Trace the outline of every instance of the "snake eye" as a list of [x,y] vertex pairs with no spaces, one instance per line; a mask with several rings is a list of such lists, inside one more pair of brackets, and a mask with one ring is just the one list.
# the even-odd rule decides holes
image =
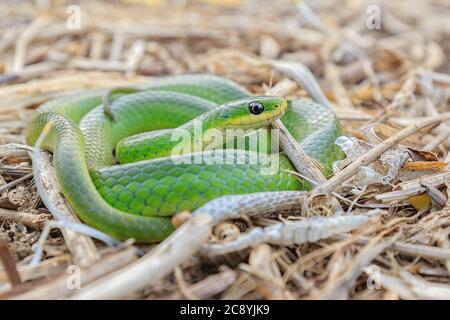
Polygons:
[[262,113],[264,111],[264,107],[261,103],[257,101],[254,101],[249,104],[249,110],[251,113],[256,115]]

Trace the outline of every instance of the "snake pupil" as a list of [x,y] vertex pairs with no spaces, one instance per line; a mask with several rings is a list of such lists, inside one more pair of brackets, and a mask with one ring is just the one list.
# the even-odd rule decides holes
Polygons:
[[264,111],[264,107],[261,103],[257,101],[254,101],[249,104],[249,109],[251,113],[256,115],[262,113]]

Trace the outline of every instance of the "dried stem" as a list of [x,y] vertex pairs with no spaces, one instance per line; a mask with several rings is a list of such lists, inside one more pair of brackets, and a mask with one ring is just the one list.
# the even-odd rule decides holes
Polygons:
[[[69,279],[78,276],[80,283],[79,282],[80,287],[85,286],[93,281],[102,277],[114,271],[127,265],[137,259],[137,251],[135,247],[130,247],[108,255],[98,262],[88,267],[82,267],[75,265],[73,271],[69,273],[65,273],[26,292],[13,297],[20,300],[25,299],[59,299],[67,297],[75,291],[77,285],[74,281],[73,288],[67,285]],[[77,275],[73,274],[78,271]]]
[[411,125],[405,128],[377,145],[369,151],[358,158],[340,172],[336,173],[333,177],[323,184],[315,188],[314,192],[327,194],[333,191],[341,184],[353,176],[360,167],[368,164],[375,160],[383,153],[394,146],[407,137],[416,132],[424,128],[441,123],[442,122],[450,120],[450,112],[448,112],[438,116],[430,118],[419,123]]

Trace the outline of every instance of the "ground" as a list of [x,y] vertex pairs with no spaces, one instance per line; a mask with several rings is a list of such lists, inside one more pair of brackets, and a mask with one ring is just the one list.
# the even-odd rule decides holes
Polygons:
[[[347,214],[373,215],[370,222],[351,232],[304,244],[280,245],[261,244],[255,247],[213,258],[195,254],[171,272],[134,293],[123,291],[116,297],[230,299],[306,299],[329,298],[362,299],[450,299],[450,204],[448,200],[449,121],[450,67],[448,59],[450,52],[450,5],[444,1],[378,1],[376,5],[364,0],[331,1],[247,1],[243,0],[177,1],[148,0],[98,1],[14,1],[3,0],[0,5],[0,254],[6,267],[0,267],[0,293],[4,298],[16,295],[36,298],[36,288],[68,296],[78,290],[66,290],[55,284],[55,279],[72,275],[71,266],[78,266],[95,280],[138,259],[135,246],[111,249],[98,241],[65,231],[53,230],[45,242],[43,259],[37,266],[29,266],[42,228],[52,217],[37,194],[32,174],[30,148],[24,145],[23,131],[35,108],[45,101],[61,95],[93,88],[122,86],[147,81],[149,77],[189,73],[213,73],[234,80],[257,95],[277,87],[287,98],[318,97],[317,91],[306,85],[315,79],[341,122],[347,137],[348,159],[339,164],[332,183],[321,186],[331,196],[317,197],[305,206],[303,216],[332,215],[337,200]],[[266,226],[285,218],[242,217],[215,226],[209,241],[220,243],[234,238],[255,226]],[[48,173],[47,192],[56,191],[50,198],[67,209]],[[310,79],[298,66],[307,66],[315,78]],[[104,271],[94,274],[88,266],[93,263]],[[155,246],[138,246],[146,253]],[[288,67],[280,68],[280,61],[288,62]],[[391,149],[383,154],[380,148]]]

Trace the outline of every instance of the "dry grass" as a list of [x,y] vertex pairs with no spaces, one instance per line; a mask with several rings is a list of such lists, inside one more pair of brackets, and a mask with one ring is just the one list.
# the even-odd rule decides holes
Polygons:
[[[166,276],[146,285],[144,291],[118,293],[116,297],[218,299],[429,299],[450,298],[450,223],[449,182],[450,141],[449,137],[450,53],[450,6],[444,1],[381,1],[381,29],[369,30],[366,25],[368,3],[362,0],[334,1],[307,1],[313,11],[289,1],[211,1],[213,5],[200,1],[80,1],[81,29],[68,30],[66,3],[55,1],[1,1],[0,9],[0,246],[5,267],[0,267],[0,293],[5,297],[48,297],[49,292],[68,297],[74,292],[65,287],[67,266],[79,262],[80,251],[75,253],[66,234],[53,231],[44,246],[44,260],[35,267],[28,266],[43,224],[50,216],[37,195],[31,173],[30,149],[24,145],[22,131],[34,108],[43,102],[62,94],[91,88],[120,86],[145,81],[147,77],[171,74],[209,72],[235,80],[256,94],[267,92],[272,84],[282,83],[282,92],[289,98],[311,96],[316,99],[325,99],[306,86],[302,73],[299,78],[276,65],[281,61],[294,61],[309,67],[341,121],[348,136],[356,137],[361,150],[344,162],[332,179],[316,186],[303,208],[303,215],[330,215],[339,205],[344,212],[363,215],[376,209],[379,215],[358,230],[316,242],[289,246],[261,244],[253,248],[217,257],[191,256]],[[139,260],[134,246],[111,249],[96,241],[91,255],[103,257],[89,260],[83,270],[88,276],[82,286],[96,280],[102,283],[108,273]],[[268,226],[274,219],[243,217],[214,227],[210,240],[217,242],[233,239],[253,226]],[[370,167],[376,175],[364,182],[361,167]],[[154,247],[140,246],[146,253]]]

